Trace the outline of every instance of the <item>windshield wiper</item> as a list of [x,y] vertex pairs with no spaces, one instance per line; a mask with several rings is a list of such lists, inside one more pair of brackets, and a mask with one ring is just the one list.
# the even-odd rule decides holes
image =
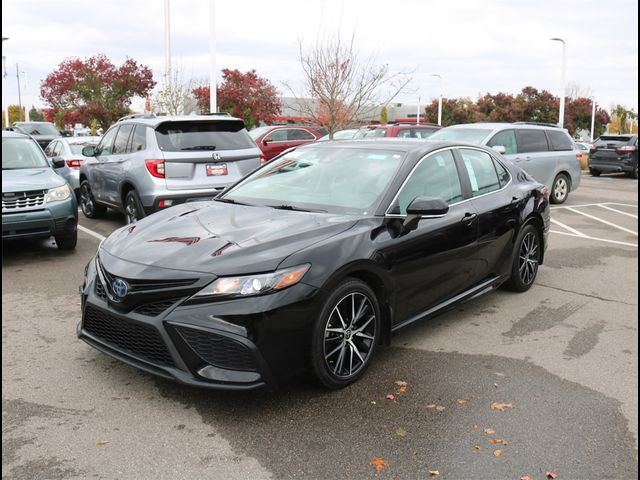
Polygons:
[[208,146],[204,145],[202,146],[196,146],[181,148],[181,151],[198,150],[214,150],[218,147],[214,146]]
[[327,211],[326,210],[316,209],[311,209],[303,208],[288,204],[283,204],[281,205],[268,205],[266,206],[272,208],[276,209],[294,211],[306,212],[321,213],[327,213]]
[[230,198],[214,198],[214,201],[225,203],[233,204],[235,205],[254,206],[259,206],[247,203],[240,202]]

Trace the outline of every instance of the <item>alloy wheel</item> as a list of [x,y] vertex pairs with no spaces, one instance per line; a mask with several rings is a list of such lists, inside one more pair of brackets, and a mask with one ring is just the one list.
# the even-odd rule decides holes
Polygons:
[[323,352],[325,362],[329,370],[335,377],[346,378],[351,377],[361,370],[367,363],[375,343],[377,321],[374,307],[366,295],[354,292],[342,298],[333,309],[326,324],[324,334],[324,347]]
[[523,239],[520,247],[519,256],[519,272],[520,280],[526,285],[531,284],[535,278],[538,269],[540,252],[538,236],[533,232],[528,232]]
[[80,205],[82,210],[85,215],[89,217],[93,214],[94,208],[93,202],[90,190],[86,185],[82,185],[80,189]]
[[561,175],[556,181],[554,185],[554,196],[560,204],[565,198],[568,192],[568,184],[566,179]]
[[135,223],[140,217],[140,214],[136,200],[133,195],[128,195],[126,201],[125,209],[126,219],[127,224]]

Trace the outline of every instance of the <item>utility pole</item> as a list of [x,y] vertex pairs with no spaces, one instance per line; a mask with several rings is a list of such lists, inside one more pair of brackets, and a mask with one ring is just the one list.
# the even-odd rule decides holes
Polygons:
[[210,0],[210,34],[209,38],[210,56],[210,113],[214,113],[217,112],[217,97],[216,74],[216,45],[215,12],[215,0]]
[[165,12],[165,88],[169,87],[171,79],[171,56],[170,33],[170,4],[169,0],[165,0],[164,8]]
[[21,94],[20,79],[20,75],[18,63],[16,63],[16,74],[18,90],[18,99],[19,109],[18,120],[21,121],[22,119],[22,107]]
[[[8,108],[5,101],[5,92],[6,90],[5,85],[5,81],[7,76],[6,65],[6,56],[2,55],[2,103],[3,117],[5,121],[5,129],[10,127],[8,120]],[[9,39],[9,37],[2,37],[2,47],[5,41]]]

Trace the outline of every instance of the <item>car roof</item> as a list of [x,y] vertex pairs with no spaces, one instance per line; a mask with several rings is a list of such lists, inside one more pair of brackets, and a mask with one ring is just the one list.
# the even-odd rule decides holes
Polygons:
[[61,136],[53,139],[52,141],[58,140],[66,142],[70,144],[80,143],[95,142],[99,142],[102,137],[98,136],[85,136],[65,137]]
[[171,116],[139,115],[133,115],[121,119],[113,124],[112,126],[127,123],[141,123],[152,127],[156,127],[162,123],[171,122],[186,122],[207,121],[211,122],[216,121],[243,121],[242,119],[225,115],[183,115]]
[[533,123],[521,122],[523,123],[495,122],[480,122],[476,123],[472,123],[451,125],[444,128],[484,128],[494,130],[509,128],[514,129],[520,129],[524,128],[529,129],[536,129],[566,131],[566,129],[553,125],[541,125]]
[[296,147],[300,149],[318,148],[330,148],[334,147],[343,148],[363,148],[381,150],[388,150],[392,149],[407,153],[414,152],[422,152],[426,153],[443,148],[452,147],[465,147],[480,148],[489,151],[493,150],[483,146],[466,142],[458,142],[446,140],[437,140],[410,138],[385,137],[387,138],[367,138],[351,140],[351,139],[335,141],[315,142]]
[[11,131],[3,130],[2,133],[2,137],[13,138],[32,138],[28,135]]

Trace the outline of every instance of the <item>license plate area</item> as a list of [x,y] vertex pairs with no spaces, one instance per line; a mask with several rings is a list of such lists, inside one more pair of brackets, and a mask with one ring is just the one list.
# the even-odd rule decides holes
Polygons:
[[218,176],[227,175],[228,173],[228,169],[226,164],[221,164],[217,163],[219,164],[207,164],[206,167],[206,172],[207,176]]

